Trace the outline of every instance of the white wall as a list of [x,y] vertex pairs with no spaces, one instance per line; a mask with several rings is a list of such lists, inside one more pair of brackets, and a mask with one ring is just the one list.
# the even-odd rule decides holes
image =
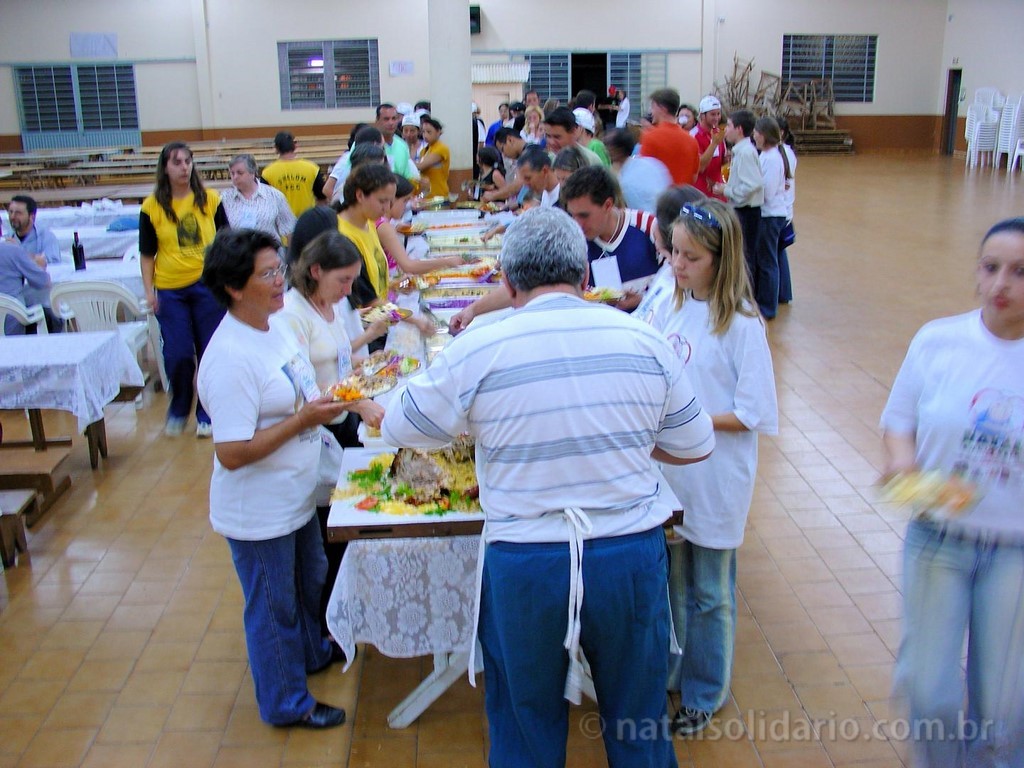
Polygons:
[[[868,104],[838,104],[837,113],[852,115],[915,115],[936,113],[936,95],[940,86],[941,53],[945,24],[947,0],[788,0],[784,3],[754,2],[747,0],[705,0],[708,34],[706,38],[704,87],[709,89],[713,80],[721,82],[732,69],[733,55],[755,61],[751,88],[756,87],[761,70],[781,75],[782,39],[784,34],[878,34],[878,40],[874,103]],[[972,5],[976,0],[958,0]]]
[[939,113],[943,112],[946,75],[948,69],[958,67],[963,69],[961,84],[966,99],[961,104],[960,114],[966,115],[966,107],[973,98],[973,93],[977,88],[995,86],[1005,94],[1024,92],[1024,3],[1019,0],[949,0],[942,57],[938,78],[941,86],[937,100],[933,107]]
[[[430,97],[426,3],[407,0],[346,0],[342,3],[326,3],[319,0],[292,0],[285,5],[278,0],[245,0],[243,15],[238,0],[207,0],[208,27],[214,120],[217,126],[286,126],[367,121],[374,118],[374,109],[281,110],[276,43],[285,41],[379,38],[381,100],[392,102],[411,102]],[[413,76],[391,77],[388,63],[393,60],[413,61]]]

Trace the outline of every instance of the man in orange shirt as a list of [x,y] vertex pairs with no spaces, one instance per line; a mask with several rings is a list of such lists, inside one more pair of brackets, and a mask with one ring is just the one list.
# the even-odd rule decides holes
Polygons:
[[652,126],[643,133],[641,140],[641,155],[655,158],[662,162],[669,171],[674,184],[694,184],[699,167],[700,153],[696,139],[680,127],[676,119],[676,113],[679,107],[680,97],[675,89],[666,88],[657,90],[650,95],[651,104]]

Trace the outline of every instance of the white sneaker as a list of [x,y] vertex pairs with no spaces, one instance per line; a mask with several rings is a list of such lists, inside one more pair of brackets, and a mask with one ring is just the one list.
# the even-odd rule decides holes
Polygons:
[[168,417],[165,424],[164,434],[171,437],[180,436],[183,432],[187,419],[175,417]]
[[208,439],[212,437],[212,424],[207,422],[197,422],[196,429],[196,437],[199,439]]

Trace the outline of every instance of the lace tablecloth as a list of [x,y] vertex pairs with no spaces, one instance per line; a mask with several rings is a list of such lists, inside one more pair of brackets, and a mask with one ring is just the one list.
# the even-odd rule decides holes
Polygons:
[[144,384],[143,374],[132,354],[116,331],[93,333],[76,333],[29,336],[0,337],[0,409],[52,409],[69,411],[77,417],[79,431],[102,418],[104,406],[113,400],[122,385],[140,386]]
[[388,657],[403,658],[459,651],[468,653],[472,639],[472,625],[476,588],[475,579],[479,536],[457,536],[446,538],[364,540],[350,542],[344,556],[327,611],[328,628],[350,660],[355,656],[355,643],[370,643]]

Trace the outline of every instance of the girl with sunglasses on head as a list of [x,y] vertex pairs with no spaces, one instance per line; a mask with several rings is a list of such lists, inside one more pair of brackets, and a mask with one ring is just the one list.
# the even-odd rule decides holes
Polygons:
[[702,407],[711,414],[716,434],[716,449],[706,461],[685,467],[663,466],[662,471],[686,511],[676,544],[670,547],[670,598],[675,632],[684,654],[671,658],[668,690],[681,690],[681,706],[673,718],[673,729],[683,735],[695,734],[706,727],[729,693],[736,623],[735,575],[736,551],[741,543],[755,483],[758,433],[775,434],[779,424],[772,362],[763,322],[753,297],[746,269],[740,224],[730,207],[716,200],[683,204],[671,231],[671,264],[675,281],[673,300],[657,303],[650,323],[667,337],[681,358]]

